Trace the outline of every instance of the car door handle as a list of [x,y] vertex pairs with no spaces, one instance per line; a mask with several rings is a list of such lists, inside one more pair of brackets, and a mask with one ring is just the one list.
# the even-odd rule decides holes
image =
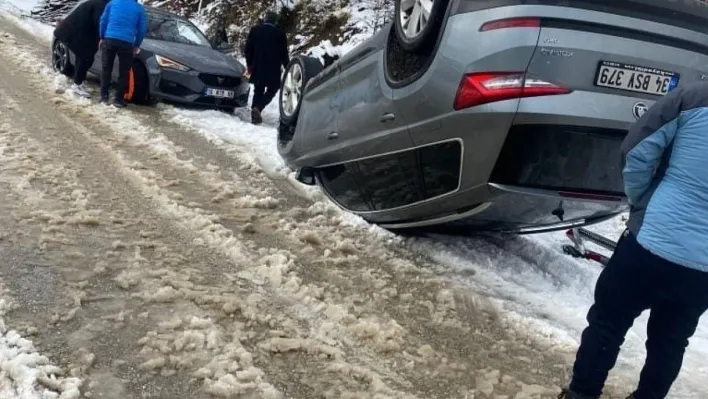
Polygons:
[[329,134],[328,139],[329,140],[334,140],[338,139],[338,134],[337,132],[333,132]]
[[383,124],[384,123],[390,122],[396,119],[395,115],[391,113],[386,113],[381,116],[380,120]]

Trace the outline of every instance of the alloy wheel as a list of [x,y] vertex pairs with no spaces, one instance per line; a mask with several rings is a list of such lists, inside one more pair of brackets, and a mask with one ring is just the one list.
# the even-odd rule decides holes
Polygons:
[[420,35],[425,29],[429,21],[433,6],[435,0],[401,0],[399,17],[401,26],[407,39],[414,39]]
[[61,42],[57,42],[54,47],[53,52],[52,59],[52,63],[54,70],[59,72],[64,71],[67,65],[68,61],[68,51],[65,45]]
[[293,116],[297,109],[301,96],[303,80],[303,75],[301,66],[299,64],[295,63],[290,69],[287,74],[283,85],[282,102],[282,108],[285,115],[289,117]]

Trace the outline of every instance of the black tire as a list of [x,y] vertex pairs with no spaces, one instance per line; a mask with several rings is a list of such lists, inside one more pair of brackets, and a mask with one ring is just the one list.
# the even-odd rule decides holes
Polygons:
[[449,0],[432,0],[433,3],[428,21],[422,30],[415,36],[411,37],[405,33],[402,11],[402,2],[405,0],[396,0],[395,3],[394,23],[396,38],[402,48],[406,51],[422,55],[429,55],[433,50],[441,28]]
[[129,102],[139,105],[146,105],[150,104],[149,85],[149,79],[146,68],[141,63],[136,61],[133,64],[129,73],[128,86],[124,99]]
[[73,73],[73,66],[71,63],[70,51],[67,45],[59,40],[55,40],[52,45],[52,64],[54,71],[58,72],[64,75],[71,77]]
[[[294,128],[298,118],[301,106],[303,96],[305,95],[305,88],[310,80],[321,72],[324,68],[322,64],[318,59],[306,56],[298,55],[292,59],[285,70],[281,84],[279,98],[279,106],[281,130],[284,128]],[[283,101],[283,94],[285,89],[285,85],[288,78],[288,74],[296,67],[300,68],[302,77],[300,87],[299,99],[294,109],[290,112],[284,110]]]

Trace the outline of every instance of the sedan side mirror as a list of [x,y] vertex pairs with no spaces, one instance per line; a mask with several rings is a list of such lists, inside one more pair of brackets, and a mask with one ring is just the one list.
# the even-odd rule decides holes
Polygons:
[[216,47],[214,48],[222,52],[227,52],[233,49],[233,46],[231,45],[227,42],[221,42],[217,45],[213,47]]

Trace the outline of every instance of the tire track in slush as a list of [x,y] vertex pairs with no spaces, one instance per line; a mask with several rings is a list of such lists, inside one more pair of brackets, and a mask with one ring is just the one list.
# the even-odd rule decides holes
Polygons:
[[[170,383],[183,392],[202,392],[199,387],[216,394],[281,394],[292,397],[396,397],[455,398],[475,394],[479,396],[552,397],[566,377],[567,354],[540,347],[507,323],[485,299],[426,270],[424,259],[413,259],[394,245],[387,245],[342,222],[341,215],[322,205],[291,201],[257,169],[230,158],[204,140],[151,114],[131,116],[51,92],[45,67],[27,54],[34,50],[25,43],[3,48],[1,57],[10,60],[8,68],[24,79],[12,83],[17,93],[26,92],[23,81],[31,81],[32,89],[46,98],[22,99],[16,118],[47,106],[49,117],[27,118],[29,128],[59,117],[63,130],[28,133],[42,136],[41,144],[60,153],[41,162],[72,161],[78,169],[92,173],[76,177],[87,186],[88,197],[105,212],[95,228],[103,228],[109,209],[135,224],[117,230],[123,241],[98,240],[123,262],[110,262],[111,276],[92,276],[103,291],[122,293],[120,305],[111,307],[125,329],[114,333],[134,365],[106,364],[88,373],[89,379],[129,367],[138,371],[128,385],[135,395],[145,383],[156,395]],[[86,331],[85,320],[66,328]],[[128,330],[135,331],[127,344],[120,336]],[[136,234],[138,243],[129,242],[125,234]],[[105,312],[99,305],[90,314]],[[104,196],[117,198],[101,203]],[[106,185],[93,185],[102,178]]]
[[[173,178],[169,180],[161,179],[153,169],[146,168],[134,161],[125,161],[124,163],[129,164],[134,170],[145,171],[142,176],[138,176],[149,183],[140,186],[147,189],[144,194],[154,197],[152,198],[163,204],[165,209],[170,208],[171,216],[181,217],[192,216],[186,219],[191,222],[187,227],[193,230],[198,230],[203,227],[202,224],[206,224],[210,228],[217,226],[211,222],[215,217],[201,215],[197,212],[193,212],[188,208],[178,204],[170,207],[171,201],[170,197],[162,193],[156,184],[151,185],[150,181],[164,183],[169,186],[180,180]],[[339,350],[326,344],[322,344],[317,341],[307,338],[297,337],[304,334],[296,334],[294,338],[286,338],[280,337],[283,333],[279,332],[275,338],[260,342],[260,347],[273,352],[300,350],[307,352],[322,353],[328,356],[333,357],[338,354]],[[363,367],[350,365],[342,360],[338,360],[336,366],[342,369],[348,374],[358,375],[364,381],[364,385],[369,385],[362,391],[372,390],[389,395],[413,397],[410,393],[402,393],[398,394],[393,390],[389,388],[382,382],[380,377]],[[226,250],[226,254],[236,262],[245,260],[238,240],[234,240],[231,236],[230,232],[226,230],[222,230],[217,233],[223,234],[221,237],[217,234],[212,234],[209,232],[202,236],[202,240]],[[267,259],[258,260],[256,261],[246,258],[247,261],[256,264],[264,264],[273,263],[274,267],[282,267],[288,265],[282,261],[288,261],[281,256],[266,255]],[[316,292],[322,290],[318,287],[302,287],[298,285],[295,279],[291,279],[295,291],[292,293],[300,295],[308,295],[312,290],[314,296],[320,295]],[[187,175],[195,170],[195,168],[185,163],[176,162],[176,165],[180,165],[184,167],[184,175],[180,176],[183,180],[191,178]],[[159,358],[149,359],[155,367],[164,370],[165,366]],[[166,153],[163,151],[158,153],[147,153],[148,160],[158,158]],[[173,295],[178,296],[173,290],[166,290],[165,293],[168,297]],[[303,313],[309,309],[294,309],[293,314]],[[70,148],[80,148],[80,143],[69,143]],[[83,130],[83,134],[90,134],[88,130],[74,126],[75,130]],[[325,385],[320,381],[316,381],[320,384],[315,388],[321,390]],[[109,139],[114,143],[127,138],[123,137],[118,139]],[[81,151],[85,153],[92,150],[89,148],[81,148]],[[145,343],[149,343],[152,336],[147,335]],[[255,273],[250,278],[258,277],[260,273]],[[359,383],[352,384],[351,381],[348,385],[356,387]],[[89,160],[88,164],[93,165],[95,160]],[[218,281],[214,281],[212,285],[219,285]],[[277,288],[288,288],[287,284]],[[317,307],[322,306],[322,303],[315,303]],[[136,146],[140,147],[144,144],[139,142]],[[255,317],[259,316],[256,311],[253,311]],[[56,146],[60,148],[62,144],[57,143]],[[275,322],[271,322],[271,327],[274,327]],[[272,275],[271,271],[266,271],[267,274]],[[307,374],[318,375],[318,373],[309,373]],[[44,142],[50,142],[47,137]],[[258,291],[256,286],[252,291]],[[308,296],[301,299],[308,300]],[[299,368],[304,368],[301,363]],[[202,374],[209,371],[201,371]],[[330,369],[335,366],[329,365]],[[347,383],[340,386],[345,387]],[[115,150],[116,146],[110,149]],[[222,239],[226,236],[226,240]],[[295,305],[299,304],[295,301]],[[331,383],[331,378],[328,384]]]
[[[61,122],[61,116],[49,112],[40,118],[20,105],[3,114],[13,122],[4,133],[14,151],[22,156],[16,165],[16,192],[25,208],[18,214],[27,221],[17,239],[32,252],[19,258],[32,257],[44,260],[45,270],[31,279],[18,279],[17,270],[3,270],[4,280],[25,282],[11,291],[19,302],[27,305],[10,315],[8,319],[30,321],[37,331],[38,344],[62,361],[72,375],[89,374],[84,390],[105,397],[207,397],[204,391],[222,392],[222,396],[240,390],[261,397],[276,397],[278,392],[263,380],[262,373],[252,366],[252,355],[239,342],[240,330],[221,331],[210,318],[214,314],[191,303],[202,297],[191,280],[199,281],[201,270],[214,270],[225,261],[204,251],[183,250],[188,239],[154,212],[114,170],[119,170],[111,156],[77,139],[71,125]],[[192,352],[209,351],[201,356],[230,356],[239,361],[230,363],[232,378],[209,381],[205,378],[182,378],[168,373],[146,378],[160,361],[159,357],[145,352],[139,343],[151,331],[174,334],[175,346],[188,347]],[[219,291],[211,293],[217,297],[212,302],[233,301],[235,310],[248,308],[243,297],[257,291],[252,289],[239,290],[236,284],[221,296]],[[51,285],[51,292],[41,306],[32,306],[29,285]],[[191,360],[165,345],[169,361],[180,364]],[[231,322],[247,323],[247,318],[237,314]],[[18,119],[33,130],[19,127]],[[154,235],[180,239],[162,240]],[[180,329],[175,320],[179,320],[186,325]],[[36,129],[51,125],[59,129]],[[192,299],[176,301],[178,295]]]

